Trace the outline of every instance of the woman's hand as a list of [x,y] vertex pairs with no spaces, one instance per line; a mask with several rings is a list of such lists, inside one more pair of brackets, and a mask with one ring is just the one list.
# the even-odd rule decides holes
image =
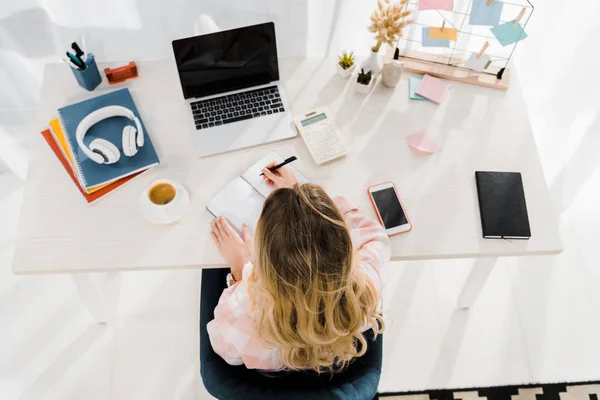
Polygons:
[[239,235],[223,217],[219,217],[212,221],[212,237],[220,253],[225,259],[229,265],[234,279],[239,282],[242,278],[242,271],[243,267],[247,262],[251,261],[253,248],[253,239],[247,226],[244,224],[242,228],[243,234],[243,240]]
[[273,162],[268,165],[261,171],[264,175],[263,178],[269,186],[274,186],[277,188],[291,188],[298,182],[292,170],[284,166],[280,168],[273,172],[268,169],[278,164],[275,162]]

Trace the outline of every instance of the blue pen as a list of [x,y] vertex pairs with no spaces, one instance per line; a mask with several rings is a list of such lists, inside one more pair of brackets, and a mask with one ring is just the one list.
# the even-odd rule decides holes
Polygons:
[[86,57],[85,63],[87,67],[88,66],[91,65],[94,61],[94,55],[92,53],[88,53]]
[[66,54],[71,62],[81,70],[84,70],[86,67],[85,63],[82,62],[79,58],[72,54],[68,52],[66,52]]

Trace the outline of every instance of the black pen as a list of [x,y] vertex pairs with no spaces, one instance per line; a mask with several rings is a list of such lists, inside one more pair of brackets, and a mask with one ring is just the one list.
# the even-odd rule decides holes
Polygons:
[[71,46],[71,47],[75,52],[75,56],[83,65],[84,66],[83,68],[84,70],[87,66],[85,62],[82,57],[85,54],[77,44],[76,42],[73,42]]
[[72,49],[75,50],[76,54],[74,54],[78,57],[81,57],[84,53],[81,49],[76,42],[73,42],[71,46]]
[[[282,167],[298,159],[294,156],[291,157],[287,158],[286,160],[279,164],[272,167],[268,168],[271,172],[273,172]],[[262,173],[258,176],[262,176],[265,174],[263,173]]]

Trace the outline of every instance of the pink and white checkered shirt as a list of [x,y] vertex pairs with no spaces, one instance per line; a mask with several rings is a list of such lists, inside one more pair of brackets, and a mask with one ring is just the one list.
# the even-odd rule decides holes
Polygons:
[[[258,336],[256,322],[252,317],[251,302],[248,295],[247,284],[247,279],[253,268],[251,262],[243,266],[243,279],[229,288],[224,290],[214,311],[215,319],[208,323],[207,328],[211,343],[215,352],[231,365],[245,365],[248,369],[279,370],[284,367],[280,355],[280,350],[276,347],[268,347],[263,344]],[[371,280],[380,296],[383,288],[391,255],[389,239],[383,227],[377,222],[362,215],[345,199],[337,196],[334,200],[351,232],[353,244],[360,258],[360,267]],[[369,330],[372,326],[364,326],[363,331]]]

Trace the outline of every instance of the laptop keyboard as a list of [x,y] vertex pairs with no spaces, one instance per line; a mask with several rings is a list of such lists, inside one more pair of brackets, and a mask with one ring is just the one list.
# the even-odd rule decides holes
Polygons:
[[196,129],[198,130],[221,125],[278,113],[285,111],[277,86],[263,88],[210,99],[191,103]]

